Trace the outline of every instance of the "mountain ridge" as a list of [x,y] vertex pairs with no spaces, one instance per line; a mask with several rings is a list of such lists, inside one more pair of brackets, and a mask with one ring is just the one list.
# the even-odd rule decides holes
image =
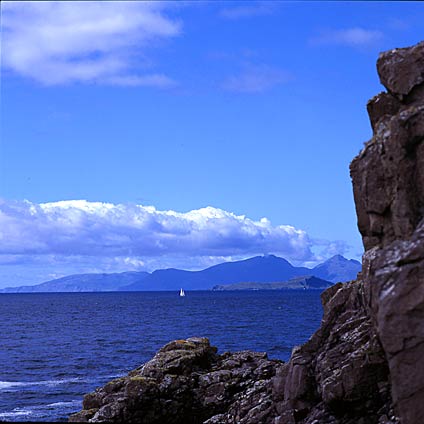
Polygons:
[[217,285],[233,284],[247,281],[257,283],[272,283],[278,281],[286,281],[298,277],[313,276],[332,283],[354,279],[361,268],[361,264],[357,261],[347,259],[339,255],[333,257],[311,269],[304,267],[296,267],[290,264],[286,259],[272,255],[263,255],[238,261],[221,263],[199,271],[189,271],[172,268],[155,270],[151,273],[138,271],[104,274],[75,274],[71,275],[32,286],[11,287],[0,290],[0,293],[68,292],[139,291],[150,291],[179,290],[180,286],[187,290],[208,290]]
[[37,285],[29,286],[8,287],[0,290],[0,293],[25,293],[48,292],[105,292],[118,291],[123,286],[133,281],[134,282],[146,277],[150,273],[144,272],[140,272],[128,271],[130,272],[114,273],[74,274],[56,279],[50,280]]
[[334,285],[328,281],[312,276],[307,276],[305,277],[298,277],[282,282],[258,283],[246,282],[236,283],[225,285],[216,285],[211,289],[215,291],[242,290],[292,290],[296,289],[313,290],[324,290]]

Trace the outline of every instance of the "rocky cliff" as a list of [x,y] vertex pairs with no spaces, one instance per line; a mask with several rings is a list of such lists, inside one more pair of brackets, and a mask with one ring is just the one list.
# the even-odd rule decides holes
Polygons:
[[368,104],[368,110],[375,135],[351,165],[351,171],[358,222],[366,251],[364,255],[362,276],[366,291],[367,311],[385,354],[389,368],[393,402],[402,424],[422,423],[424,419],[424,367],[421,361],[424,355],[424,138],[424,41],[413,47],[388,51],[380,55],[377,64],[380,80],[388,91],[375,96]]
[[335,285],[322,294],[324,314],[321,326],[305,345],[295,348],[288,363],[268,360],[265,354],[242,352],[219,355],[206,339],[197,338],[172,342],[161,349],[152,360],[123,378],[111,382],[85,397],[82,411],[70,417],[70,421],[124,421],[146,423],[191,423],[226,424],[233,423],[296,424],[387,424],[391,423],[418,424],[424,422],[424,367],[420,361],[424,354],[424,50],[424,42],[410,48],[391,50],[380,55],[377,64],[380,80],[387,90],[370,100],[367,106],[374,136],[350,165],[359,227],[366,251],[363,258],[363,268],[356,281]]

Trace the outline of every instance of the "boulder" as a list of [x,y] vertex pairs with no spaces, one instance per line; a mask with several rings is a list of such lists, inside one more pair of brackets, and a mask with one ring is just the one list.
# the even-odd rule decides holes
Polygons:
[[380,82],[384,85],[388,92],[396,96],[402,101],[412,92],[414,88],[418,86],[424,82],[424,42],[421,42],[412,47],[393,49],[380,54],[377,63],[377,70],[380,78]]
[[190,338],[186,340],[177,340],[169,343],[159,350],[152,360],[132,371],[126,376],[113,380],[102,387],[84,397],[83,410],[70,416],[69,422],[118,422],[163,424],[168,423],[182,424],[213,423],[228,422],[228,418],[236,409],[239,423],[260,422],[268,416],[274,416],[271,385],[271,381],[282,362],[275,360],[267,360],[267,354],[247,351],[217,355],[217,349],[211,346],[207,338]]

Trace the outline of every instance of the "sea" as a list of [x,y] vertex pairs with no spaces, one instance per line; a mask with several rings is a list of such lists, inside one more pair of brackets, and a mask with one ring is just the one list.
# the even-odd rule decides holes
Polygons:
[[152,358],[158,349],[171,340],[197,336],[208,337],[219,353],[249,349],[268,353],[269,358],[288,360],[293,347],[306,341],[319,326],[322,316],[320,292],[312,290],[251,291],[187,291],[185,297],[180,297],[178,292],[48,293],[14,294],[0,294],[0,421],[67,421],[68,415],[81,409],[83,396],[112,379],[123,375]]

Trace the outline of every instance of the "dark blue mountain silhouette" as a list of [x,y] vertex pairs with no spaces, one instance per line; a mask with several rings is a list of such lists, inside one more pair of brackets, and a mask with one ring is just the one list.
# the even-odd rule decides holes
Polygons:
[[356,279],[358,273],[361,269],[361,263],[353,259],[349,260],[340,255],[336,255],[323,263],[316,266],[313,270],[313,275],[320,278],[330,281],[334,283],[339,282],[344,282]]
[[[244,260],[219,264],[201,271],[186,271],[174,269],[157,270],[139,282],[134,283],[122,288],[121,290],[137,291],[142,290],[177,290],[181,287],[187,290],[196,290],[209,289],[216,285],[230,284],[242,282],[269,282],[286,281],[296,277],[312,275],[331,282],[346,281],[354,278],[361,267],[360,263],[356,261],[356,266],[350,267],[350,261],[342,257],[334,259],[334,257],[313,269],[292,266],[287,260],[273,255],[259,256]],[[343,272],[340,279],[335,273],[338,268]],[[349,263],[349,267],[343,267],[343,262]]]
[[332,282],[353,280],[361,268],[361,264],[354,260],[348,260],[341,256],[337,255],[312,269],[292,266],[287,260],[273,255],[265,255],[239,261],[222,263],[200,271],[188,271],[176,269],[169,269],[157,270],[150,274],[146,272],[129,272],[109,274],[86,274],[72,275],[33,286],[25,286],[2,289],[0,293],[35,292],[131,291],[179,290],[181,286],[186,290],[206,290],[218,285],[232,284],[244,282],[257,283],[264,283],[285,282],[296,277],[313,276]]
[[94,292],[119,291],[121,287],[141,280],[150,274],[146,272],[122,272],[124,273],[96,274],[76,274],[48,281],[37,285],[29,286],[11,287],[0,290],[0,293],[20,293],[43,292]]

